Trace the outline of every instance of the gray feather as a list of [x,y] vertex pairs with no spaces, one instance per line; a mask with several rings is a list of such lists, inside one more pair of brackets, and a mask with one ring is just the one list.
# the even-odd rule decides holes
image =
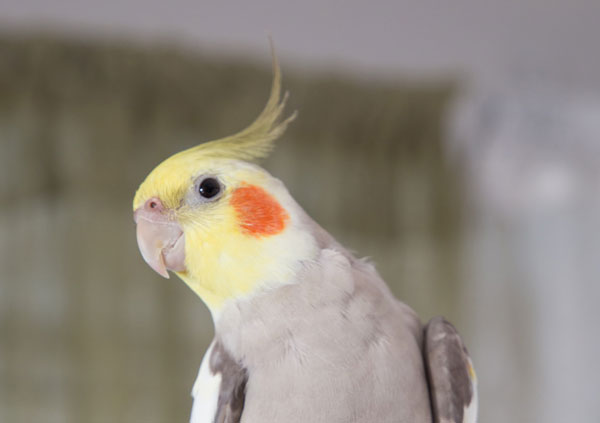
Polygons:
[[428,376],[434,423],[463,423],[465,419],[465,411],[475,402],[475,384],[471,377],[473,370],[467,350],[460,336],[454,327],[442,317],[434,317],[428,324],[425,330],[425,337],[424,352]]
[[215,416],[214,423],[238,423],[240,422],[245,399],[245,388],[247,380],[247,372],[239,363],[235,361],[225,349],[220,341],[216,340],[209,359],[210,369],[213,375],[221,374],[221,383],[216,414]]

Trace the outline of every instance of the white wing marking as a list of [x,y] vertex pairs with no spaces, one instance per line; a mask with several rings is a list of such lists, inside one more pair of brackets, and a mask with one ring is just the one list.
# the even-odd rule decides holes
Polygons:
[[221,382],[221,374],[212,374],[209,366],[210,358],[215,343],[214,340],[206,352],[201,363],[197,378],[192,389],[192,397],[194,398],[190,420],[190,423],[213,423],[216,415]]
[[465,407],[463,415],[463,423],[477,423],[478,409],[478,402],[477,381],[477,377],[470,358],[468,358],[468,363],[470,367],[470,378],[472,386],[473,394],[472,398],[470,403]]

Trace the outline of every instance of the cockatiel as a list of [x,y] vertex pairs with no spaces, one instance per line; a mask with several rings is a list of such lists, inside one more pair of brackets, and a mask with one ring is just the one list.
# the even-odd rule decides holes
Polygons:
[[270,98],[255,122],[238,134],[181,151],[159,164],[138,188],[133,204],[139,248],[145,261],[162,276],[169,278],[168,270],[177,274],[209,307],[215,324],[215,337],[203,360],[193,390],[192,423],[224,422],[263,423],[318,423],[475,422],[477,410],[476,379],[470,359],[457,331],[442,318],[433,318],[424,328],[413,310],[395,298],[371,264],[355,257],[307,215],[280,181],[253,162],[267,156],[294,116],[281,119],[286,98],[280,99],[280,70],[273,53],[274,76]]

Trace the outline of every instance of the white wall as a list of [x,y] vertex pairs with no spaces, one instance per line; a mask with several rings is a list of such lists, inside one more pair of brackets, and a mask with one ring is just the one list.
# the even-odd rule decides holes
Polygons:
[[578,93],[570,88],[558,89],[556,84],[511,80],[492,88],[475,89],[456,110],[454,156],[465,165],[470,207],[465,228],[465,278],[468,286],[465,304],[470,320],[471,351],[479,368],[481,409],[486,422],[600,422],[600,411],[597,405],[600,345],[598,335],[600,283],[600,98],[590,98],[589,93]]
[[68,28],[93,34],[125,33],[141,37],[185,39],[194,46],[222,51],[246,51],[267,55],[265,33],[271,32],[283,57],[301,64],[320,67],[335,67],[354,73],[392,75],[406,71],[424,74],[446,71],[466,71],[478,78],[488,78],[512,68],[532,68],[564,76],[575,82],[584,79],[600,83],[600,57],[597,53],[597,42],[600,38],[600,2],[593,0],[507,0],[503,1],[483,0],[423,1],[389,0],[370,2],[355,0],[309,0],[290,2],[274,0],[241,1],[141,0],[109,0],[102,2],[74,0],[22,0],[0,2],[0,24],[30,27]]

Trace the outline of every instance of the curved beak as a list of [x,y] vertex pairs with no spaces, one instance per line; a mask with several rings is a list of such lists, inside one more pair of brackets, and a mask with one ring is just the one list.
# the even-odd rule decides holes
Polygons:
[[163,213],[162,207],[155,207],[157,203],[154,201],[152,208],[145,205],[134,211],[134,219],[137,226],[136,231],[138,246],[143,257],[147,264],[160,275],[166,278],[169,278],[168,270],[175,271],[185,271],[185,236],[180,226],[175,220],[171,219]]

